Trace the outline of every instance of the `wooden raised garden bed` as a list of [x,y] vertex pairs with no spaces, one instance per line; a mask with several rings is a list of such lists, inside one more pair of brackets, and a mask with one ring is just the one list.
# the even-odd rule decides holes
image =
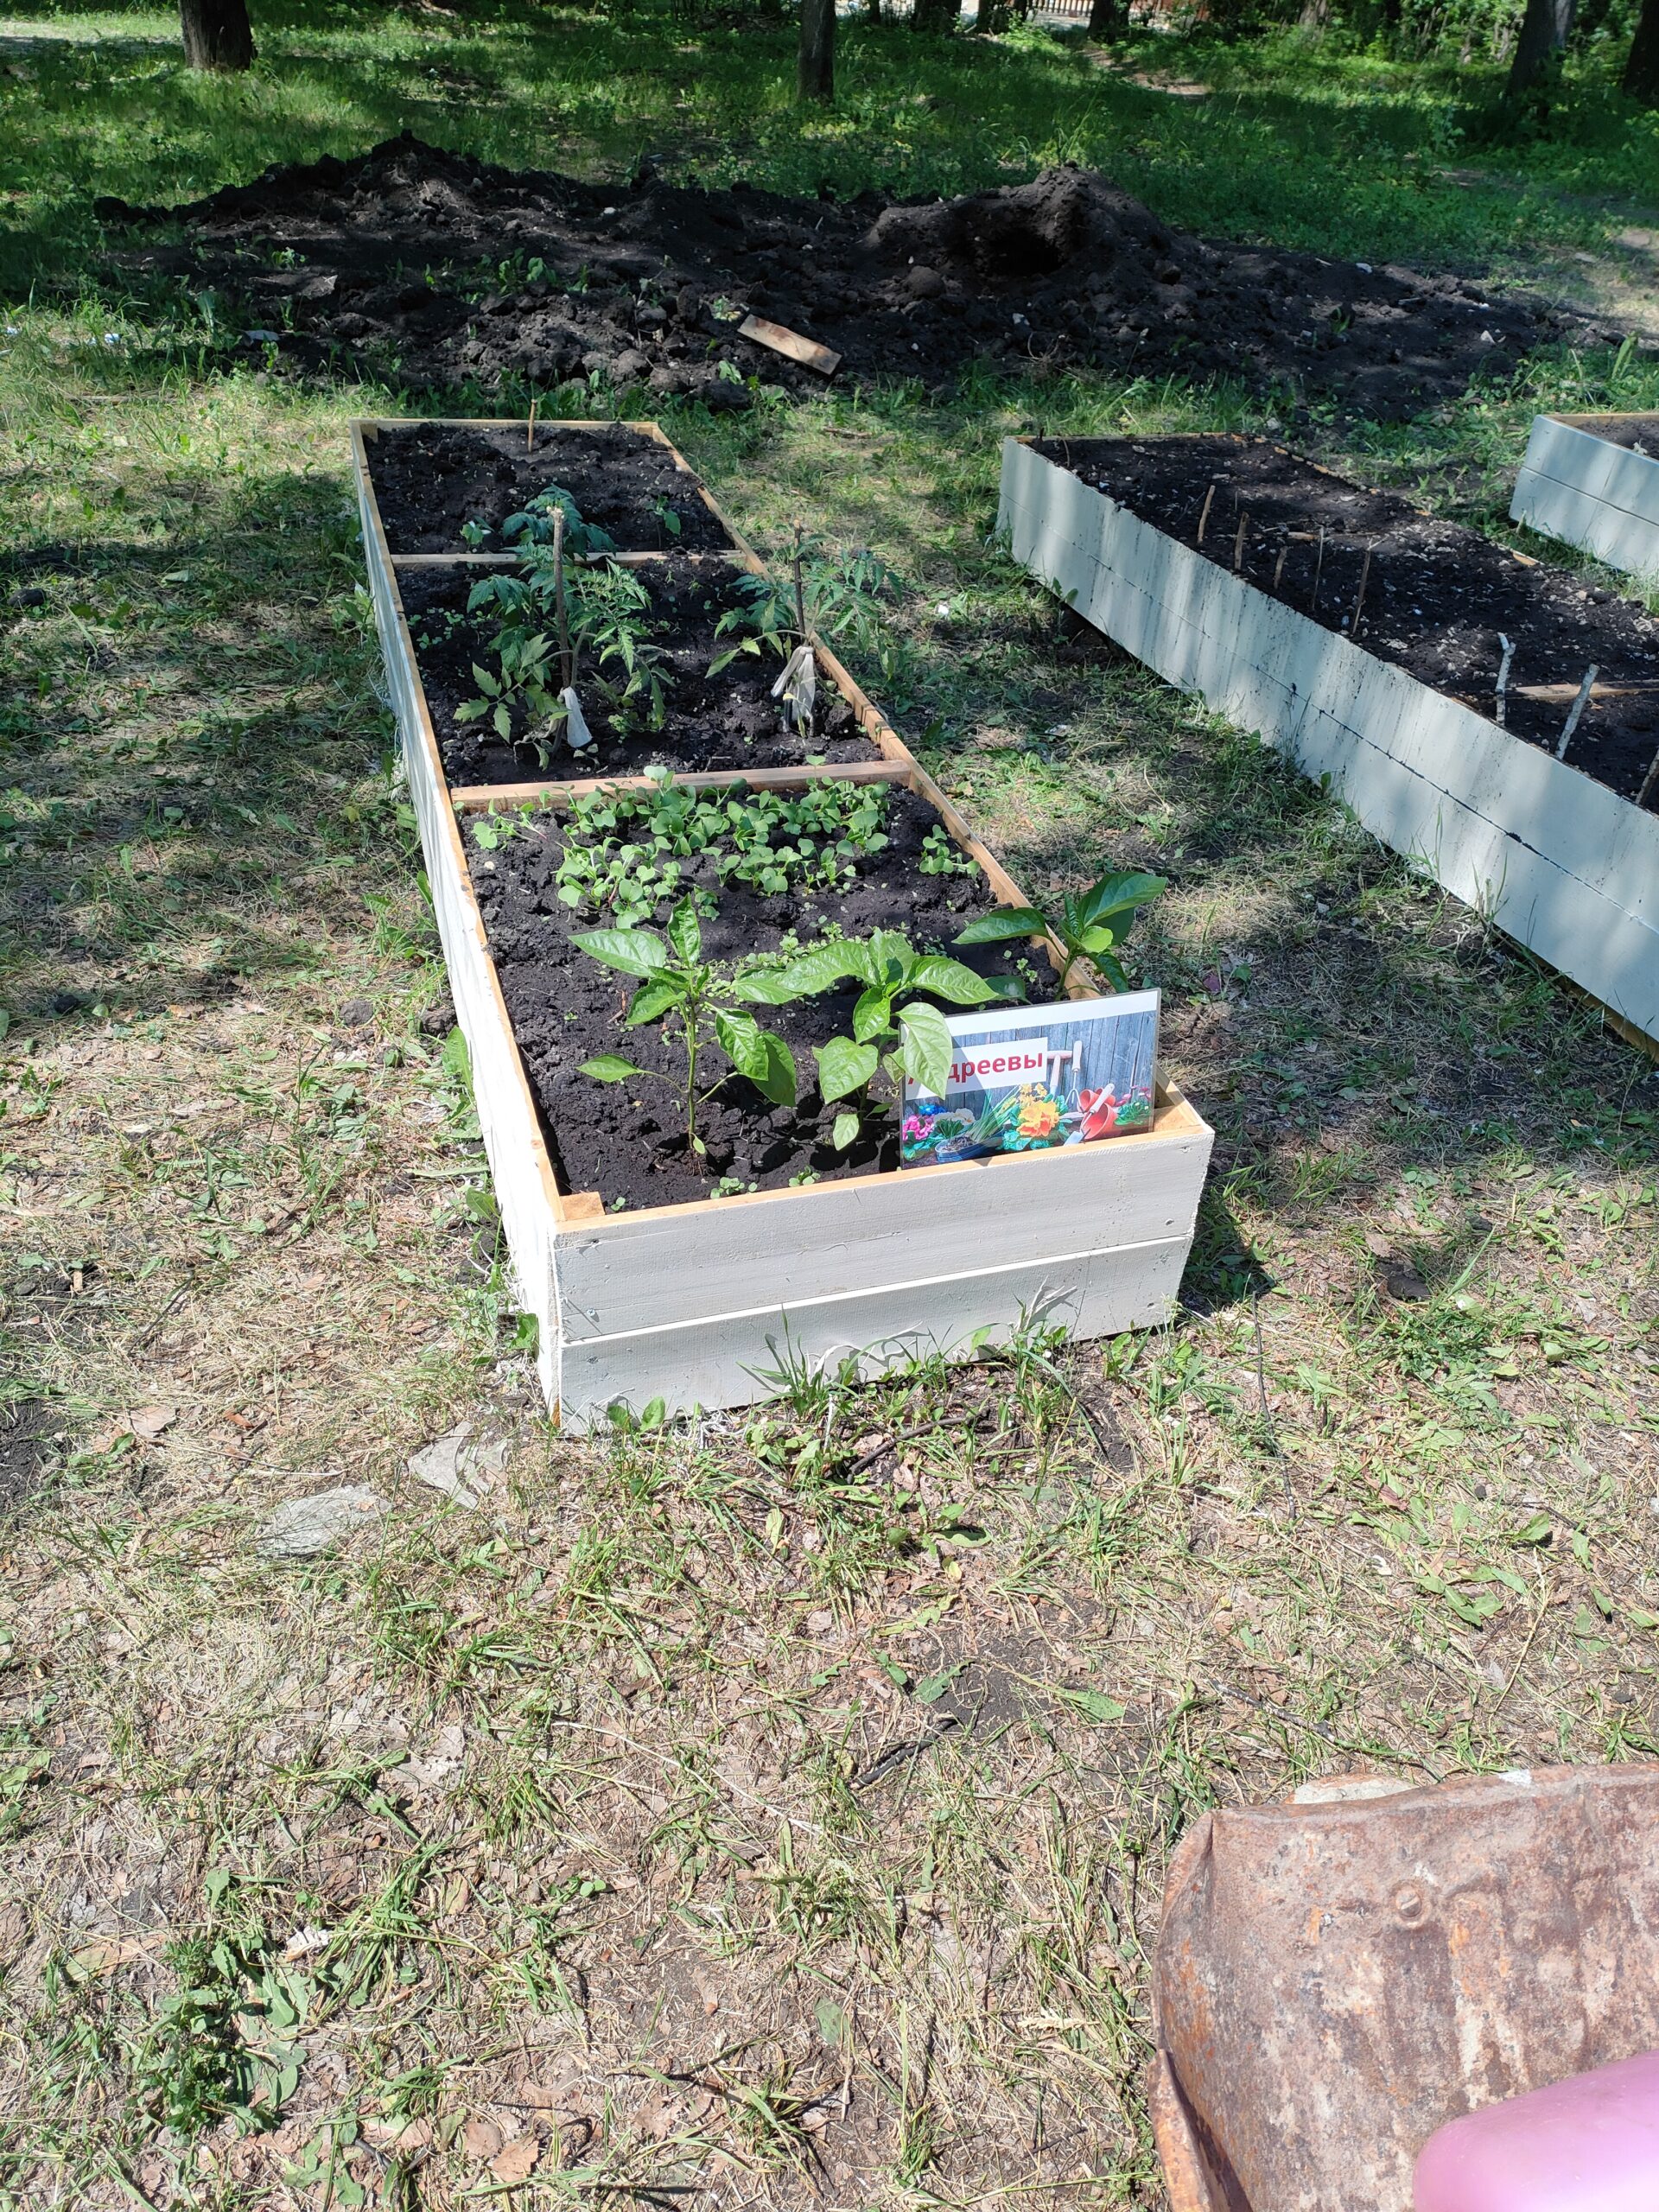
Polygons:
[[1594,555],[1608,565],[1659,582],[1659,413],[1535,416],[1510,510],[1513,519]]
[[1639,608],[1418,512],[1403,500],[1357,487],[1268,443],[1227,436],[1005,443],[1000,519],[1015,556],[1090,622],[1153,668],[1334,786],[1371,832],[1602,1002],[1621,1033],[1659,1039],[1659,630]]
[[[831,813],[862,846],[832,880],[798,883],[785,897],[732,873],[712,896],[717,849],[680,861],[682,893],[702,894],[705,956],[781,950],[783,930],[912,928],[918,944],[950,941],[963,918],[1023,897],[831,652],[817,645],[818,717],[805,740],[757,706],[747,664],[765,670],[764,697],[783,664],[751,656],[709,680],[704,599],[726,607],[735,578],[765,572],[655,425],[542,424],[525,461],[526,424],[367,423],[351,429],[372,598],[459,1023],[469,1047],[477,1108],[522,1304],[539,1322],[539,1370],[550,1402],[565,1421],[584,1426],[615,1405],[721,1408],[770,1395],[785,1363],[880,1363],[932,1350],[955,1354],[1039,1319],[1091,1338],[1167,1319],[1191,1243],[1212,1133],[1175,1090],[1160,1085],[1149,1127],[1109,1141],[954,1165],[894,1167],[893,1135],[871,1121],[853,1143],[834,1147],[811,1086],[813,1021],[829,1019],[835,996],[759,1013],[785,1038],[803,1072],[803,1099],[791,1109],[736,1089],[708,1106],[695,1159],[661,1084],[602,1087],[579,1071],[597,1036],[656,1074],[663,1031],[616,1027],[626,982],[571,946],[593,919],[568,907],[560,888],[572,850],[583,861],[594,804],[630,811],[634,836],[664,789],[640,772],[661,761],[676,769],[669,797]],[[428,627],[432,609],[465,620],[465,586],[515,564],[496,526],[540,486],[556,482],[618,542],[620,562],[647,579],[670,670],[668,712],[656,732],[612,727],[590,705],[598,759],[554,746],[544,765],[526,754],[516,720],[504,741],[471,742],[454,726],[457,625]],[[954,955],[988,976],[1008,968],[1010,947],[982,946]],[[1057,978],[1016,944],[1039,998],[1058,995]]]

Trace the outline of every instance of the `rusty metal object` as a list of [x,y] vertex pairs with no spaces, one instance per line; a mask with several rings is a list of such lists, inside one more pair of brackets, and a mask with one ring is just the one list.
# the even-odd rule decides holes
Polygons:
[[1152,2119],[1174,2212],[1410,2212],[1412,2164],[1427,2137],[1446,2120],[1510,2095],[1659,2046],[1659,1764],[1519,1770],[1419,1789],[1351,1778],[1325,1786],[1325,1801],[1217,1812],[1205,1816],[1181,1842],[1170,1871],[1154,1976],[1158,2050],[1147,2082]]

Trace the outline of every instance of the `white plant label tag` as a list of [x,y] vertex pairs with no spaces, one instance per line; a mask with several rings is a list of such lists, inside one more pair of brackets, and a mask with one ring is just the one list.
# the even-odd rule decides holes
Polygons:
[[567,709],[566,734],[571,749],[575,751],[583,750],[594,743],[594,737],[588,725],[575,687],[567,687],[559,694],[560,702]]
[[796,648],[770,694],[775,699],[781,699],[802,734],[810,734],[816,702],[817,670],[814,652],[810,643]]

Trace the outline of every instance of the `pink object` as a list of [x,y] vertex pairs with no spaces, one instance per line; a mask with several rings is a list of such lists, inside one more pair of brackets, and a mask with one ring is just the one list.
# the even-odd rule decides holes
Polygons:
[[1516,2096],[1451,2121],[1431,2136],[1417,2158],[1414,2175],[1414,2212],[1659,2212],[1659,2052],[1649,2052]]

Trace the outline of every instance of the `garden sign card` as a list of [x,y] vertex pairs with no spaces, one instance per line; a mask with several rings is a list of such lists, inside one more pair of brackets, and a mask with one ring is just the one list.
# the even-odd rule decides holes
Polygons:
[[962,1161],[1002,1152],[1029,1151],[1090,1142],[1150,1128],[1153,1118],[1160,995],[1156,990],[1012,1010],[979,1011],[948,1019],[954,1047],[950,1081],[942,1096],[906,1078],[902,1093],[901,1163]]

